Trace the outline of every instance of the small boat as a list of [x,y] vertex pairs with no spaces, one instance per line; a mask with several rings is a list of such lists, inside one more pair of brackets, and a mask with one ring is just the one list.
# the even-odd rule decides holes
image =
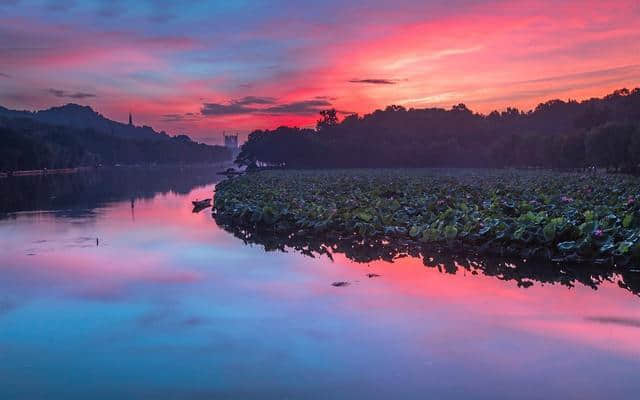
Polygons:
[[238,176],[243,174],[245,172],[236,170],[233,168],[229,168],[224,171],[220,171],[216,174],[221,175],[223,175],[229,177],[234,176]]
[[211,200],[213,200],[209,198],[209,199],[198,200],[192,201],[193,206],[197,208],[205,208],[211,206]]
[[196,214],[199,213],[204,210],[210,207],[210,205],[205,205],[207,206],[194,206],[192,210],[192,213]]

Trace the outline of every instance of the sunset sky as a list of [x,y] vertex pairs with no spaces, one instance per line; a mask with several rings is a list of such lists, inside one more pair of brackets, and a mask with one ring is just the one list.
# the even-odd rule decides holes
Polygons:
[[109,118],[125,122],[131,109],[136,123],[172,133],[186,133],[200,140],[217,143],[223,130],[245,133],[258,128],[271,128],[281,125],[313,126],[319,110],[333,107],[343,113],[356,112],[363,114],[393,103],[416,108],[464,103],[474,111],[485,112],[513,105],[526,110],[549,98],[578,99],[601,96],[619,88],[640,86],[640,1],[491,1],[329,0],[309,2],[291,1],[205,1],[176,2],[159,0],[133,1],[0,0],[0,106],[33,110],[71,102],[89,105]]

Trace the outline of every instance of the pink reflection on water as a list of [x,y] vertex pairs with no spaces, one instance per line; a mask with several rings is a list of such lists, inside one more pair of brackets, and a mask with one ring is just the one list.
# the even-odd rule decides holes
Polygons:
[[[640,353],[640,343],[637,339],[640,334],[640,299],[631,293],[619,288],[616,282],[605,282],[595,290],[579,284],[572,289],[564,286],[536,283],[527,289],[519,288],[516,282],[503,281],[490,276],[474,275],[461,268],[456,275],[439,272],[436,268],[425,267],[419,258],[400,258],[392,264],[381,261],[372,262],[367,265],[353,263],[339,254],[334,256],[335,263],[348,271],[346,279],[358,280],[349,288],[343,289],[359,291],[358,286],[366,287],[364,295],[358,296],[356,302],[347,306],[360,309],[365,308],[388,311],[399,310],[411,310],[418,314],[438,314],[446,326],[456,322],[473,327],[473,332],[463,333],[462,337],[489,337],[495,328],[520,331],[552,340],[560,340],[618,353],[628,357],[637,357]],[[380,274],[378,278],[366,278],[368,272]],[[442,332],[448,336],[442,340],[450,340],[451,331],[446,329]]]
[[210,209],[193,215],[189,197],[196,196],[212,195],[212,187],[197,188],[188,196],[179,195],[171,192],[157,195],[152,199],[135,200],[133,208],[129,202],[112,203],[104,208],[95,210],[95,217],[60,218],[49,212],[24,213],[17,216],[19,223],[15,224],[10,220],[4,222],[5,227],[0,247],[3,254],[0,271],[3,277],[0,284],[10,290],[17,285],[27,291],[38,290],[54,291],[59,289],[90,298],[109,300],[120,298],[127,287],[138,284],[161,285],[181,285],[194,283],[202,278],[202,274],[175,261],[182,256],[181,251],[187,252],[190,244],[210,242],[223,233],[215,229],[210,216]]
[[6,283],[11,276],[11,286],[19,285],[26,291],[37,289],[46,291],[57,290],[74,293],[83,297],[106,300],[115,300],[121,297],[129,286],[140,284],[157,284],[170,285],[194,283],[200,279],[201,275],[195,271],[184,270],[171,265],[160,255],[153,255],[135,251],[124,251],[118,249],[117,254],[98,248],[94,249],[80,249],[73,251],[53,251],[33,256],[19,254],[9,257],[3,265],[2,272]]
[[[630,357],[640,355],[639,328],[632,324],[606,323],[601,321],[640,321],[637,297],[611,283],[605,283],[596,291],[580,285],[572,289],[557,285],[535,285],[527,289],[519,288],[517,284],[482,275],[474,275],[461,269],[455,276],[425,267],[420,259],[402,258],[391,264],[379,261],[368,264],[357,264],[336,253],[332,263],[325,257],[313,259],[296,254],[266,253],[256,247],[248,247],[228,233],[216,227],[208,209],[193,215],[190,203],[192,199],[212,197],[211,186],[196,189],[186,196],[173,193],[158,194],[152,199],[135,201],[133,209],[128,201],[113,203],[96,211],[95,217],[65,220],[50,214],[23,215],[16,222],[0,222],[2,261],[0,265],[0,292],[12,294],[17,299],[65,296],[104,301],[122,301],[137,293],[156,288],[162,298],[175,289],[197,293],[201,300],[213,302],[215,294],[227,289],[229,306],[250,299],[256,299],[264,309],[256,310],[255,315],[270,315],[271,309],[284,316],[315,311],[325,318],[332,314],[373,330],[402,333],[417,346],[445,357],[469,357],[463,352],[470,351],[507,369],[520,361],[495,351],[491,344],[497,333],[509,332],[548,342],[566,342]],[[330,337],[333,332],[320,326],[304,328],[320,337]],[[227,249],[238,258],[227,259],[213,250]],[[349,281],[351,285],[341,288],[331,286],[332,281]],[[12,299],[4,308],[10,312],[17,304]],[[523,350],[523,354],[532,359],[541,356]],[[369,279],[366,274],[372,272],[381,276]],[[452,346],[451,341],[460,341],[460,347]]]

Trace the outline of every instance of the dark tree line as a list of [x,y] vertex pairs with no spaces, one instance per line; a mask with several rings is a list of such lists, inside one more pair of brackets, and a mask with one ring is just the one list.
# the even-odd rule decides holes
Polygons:
[[29,118],[0,118],[0,171],[64,168],[83,166],[126,164],[191,164],[227,161],[232,158],[229,150],[220,146],[211,146],[191,141],[187,136],[165,137],[161,140],[139,139],[130,139],[106,134],[89,129],[82,129],[44,124]]
[[472,112],[462,103],[448,110],[440,108],[410,109],[394,105],[363,116],[349,115],[339,122],[335,110],[324,110],[315,130],[286,127],[254,131],[243,146],[236,162],[242,165],[265,164],[303,168],[330,167],[519,167],[580,168],[591,166],[636,172],[640,163],[640,87],[631,91],[624,89],[618,90],[602,98],[593,98],[582,102],[554,100],[539,104],[534,110],[524,112],[511,107],[502,112],[494,111],[487,115]]

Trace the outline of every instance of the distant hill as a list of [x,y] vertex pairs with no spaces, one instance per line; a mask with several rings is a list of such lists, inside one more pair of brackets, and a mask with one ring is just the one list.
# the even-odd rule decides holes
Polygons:
[[187,135],[170,136],[163,132],[157,132],[150,127],[138,127],[109,120],[89,107],[74,104],[34,112],[26,111],[14,111],[0,106],[0,171],[6,171],[100,165],[165,164],[192,164],[231,161],[232,153],[228,148],[194,142]]
[[12,110],[0,106],[0,117],[15,118],[23,118],[32,119],[38,122],[53,125],[81,129],[90,129],[96,132],[117,137],[129,139],[162,140],[171,138],[164,132],[158,132],[147,126],[137,127],[111,120],[98,113],[88,106],[83,106],[76,104],[70,103],[65,105],[33,112]]

